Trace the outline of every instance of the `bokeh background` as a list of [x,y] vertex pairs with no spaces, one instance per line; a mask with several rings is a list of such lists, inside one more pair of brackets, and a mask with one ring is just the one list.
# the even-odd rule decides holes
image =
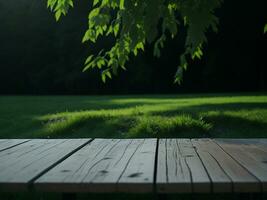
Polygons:
[[181,28],[175,40],[168,40],[160,58],[153,57],[153,45],[146,45],[146,52],[131,58],[127,65],[127,71],[122,71],[107,84],[103,84],[98,70],[82,72],[84,60],[90,54],[104,48],[109,48],[112,43],[112,38],[101,39],[97,44],[82,44],[81,40],[87,26],[87,16],[91,4],[90,0],[75,1],[75,6],[67,16],[56,22],[52,13],[47,9],[45,0],[9,0],[0,2],[0,94],[122,94],[138,94],[209,92],[240,92],[267,91],[267,64],[266,60],[267,44],[267,34],[263,35],[263,28],[267,21],[266,11],[267,5],[267,0],[246,1],[238,0],[224,2],[222,7],[216,11],[220,21],[219,30],[217,34],[208,31],[208,44],[205,45],[204,56],[202,60],[192,62],[185,74],[183,84],[179,86],[173,83],[174,75],[179,64],[179,56],[184,49],[185,29]]

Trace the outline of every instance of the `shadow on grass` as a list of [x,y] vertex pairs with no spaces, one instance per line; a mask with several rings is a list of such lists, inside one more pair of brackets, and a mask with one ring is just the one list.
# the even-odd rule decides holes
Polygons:
[[267,123],[251,119],[247,119],[242,117],[233,116],[225,114],[219,114],[217,115],[210,115],[203,117],[203,120],[213,125],[213,129],[209,132],[210,137],[217,137],[238,138],[242,138],[244,137],[248,138],[263,137],[267,137]]
[[219,111],[227,112],[228,111],[234,111],[247,110],[249,111],[257,109],[267,109],[267,103],[252,102],[248,103],[240,102],[242,103],[225,103],[207,104],[193,105],[181,107],[180,106],[173,109],[162,111],[152,111],[151,114],[153,115],[172,116],[177,115],[177,113],[189,113],[193,115],[197,115],[202,112]]
[[206,104],[186,106],[158,111],[151,111],[145,112],[139,111],[123,114],[123,112],[116,115],[106,114],[111,110],[102,110],[100,114],[91,116],[90,112],[84,114],[83,112],[79,115],[69,112],[65,117],[64,115],[54,117],[52,115],[50,120],[43,121],[44,125],[46,131],[38,135],[38,137],[44,137],[48,136],[53,137],[89,137],[120,138],[167,137],[253,137],[267,137],[267,123],[260,119],[254,119],[250,117],[249,113],[256,112],[256,115],[261,113],[262,109],[267,109],[267,103],[235,103],[213,104]]

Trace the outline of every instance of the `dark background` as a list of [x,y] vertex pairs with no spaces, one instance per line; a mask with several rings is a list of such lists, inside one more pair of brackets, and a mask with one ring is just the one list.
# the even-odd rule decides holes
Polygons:
[[183,49],[185,32],[182,28],[176,39],[167,42],[160,58],[153,57],[153,51],[152,46],[147,45],[145,53],[131,59],[127,64],[127,71],[121,71],[117,77],[105,84],[101,81],[99,70],[82,72],[84,60],[91,53],[95,52],[102,47],[107,47],[111,45],[111,40],[101,40],[97,45],[91,44],[82,44],[81,39],[87,27],[87,17],[91,0],[75,1],[75,8],[71,10],[67,16],[56,22],[53,15],[46,7],[46,0],[9,0],[0,2],[0,94],[100,94],[167,93],[208,92],[238,92],[267,91],[267,34],[263,35],[263,28],[267,20],[267,0],[246,1],[238,0],[232,1],[226,0],[221,8],[216,11],[220,19],[219,33],[208,33],[208,44],[205,45],[204,56],[202,60],[190,63],[189,68],[186,72],[181,86],[173,84],[174,75],[179,64],[179,56]]

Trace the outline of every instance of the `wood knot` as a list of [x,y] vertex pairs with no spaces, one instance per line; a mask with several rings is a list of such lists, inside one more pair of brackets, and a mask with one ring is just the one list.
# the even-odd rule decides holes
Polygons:
[[70,172],[72,170],[61,170],[61,172],[64,172],[62,173],[66,172]]
[[134,173],[130,175],[127,177],[133,178],[141,176],[143,173]]

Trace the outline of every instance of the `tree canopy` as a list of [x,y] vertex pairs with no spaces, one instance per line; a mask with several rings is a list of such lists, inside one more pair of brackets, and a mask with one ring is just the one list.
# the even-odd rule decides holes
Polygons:
[[[187,69],[188,63],[188,59],[200,59],[203,54],[203,45],[207,42],[206,33],[209,29],[217,33],[218,18],[214,15],[216,8],[220,7],[222,0],[130,0],[93,0],[91,9],[88,16],[88,27],[81,42],[90,42],[94,43],[102,36],[106,37],[111,36],[115,37],[113,46],[109,49],[103,49],[97,54],[88,56],[85,62],[84,71],[90,68],[99,68],[101,71],[101,76],[104,83],[107,77],[111,78],[118,73],[119,68],[125,69],[125,64],[131,54],[136,56],[140,51],[144,51],[146,43],[154,44],[154,56],[159,57],[167,37],[174,38],[177,34],[180,27],[186,27],[187,35],[184,46],[184,51],[180,57],[180,62],[175,75],[175,82],[180,83],[183,77],[183,72]],[[69,9],[74,6],[73,0],[48,0],[47,6],[55,13],[55,18],[58,21],[62,15],[66,15]],[[267,24],[264,28],[264,34],[267,30]]]
[[102,48],[109,50],[116,39],[112,33],[107,37],[102,37],[95,43],[89,42],[81,43],[83,36],[88,27],[88,11],[92,9],[92,0],[74,1],[74,8],[70,9],[67,15],[57,22],[53,13],[47,11],[47,1],[22,0],[18,1],[0,1],[0,18],[2,22],[0,36],[0,64],[1,68],[0,79],[0,94],[80,94],[94,95],[103,94],[142,94],[212,92],[231,92],[266,91],[267,87],[266,54],[265,50],[267,45],[267,34],[263,35],[264,25],[267,21],[266,10],[266,0],[260,0],[255,3],[240,0],[232,1],[224,1],[221,7],[214,12],[219,19],[218,30],[216,34],[210,30],[205,33],[209,43],[203,45],[203,59],[188,60],[188,68],[183,77],[183,84],[179,85],[173,84],[173,77],[180,62],[179,57],[184,51],[187,27],[179,26],[178,34],[173,38],[167,35],[164,47],[159,58],[153,57],[153,50],[154,44],[146,42],[144,51],[139,51],[136,57],[132,54],[126,64],[127,71],[119,69],[119,76],[114,76],[112,81],[107,80],[110,84],[103,84],[101,77],[101,71],[96,67],[83,73],[84,62],[86,57],[92,54],[97,55]]

